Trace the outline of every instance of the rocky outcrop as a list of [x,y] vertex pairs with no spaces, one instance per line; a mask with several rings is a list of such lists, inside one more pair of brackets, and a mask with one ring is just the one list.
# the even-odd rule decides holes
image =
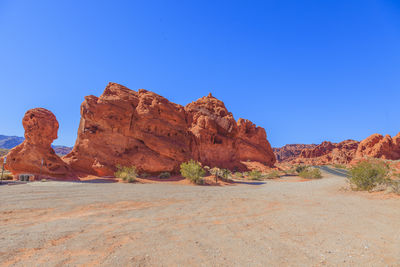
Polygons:
[[383,136],[379,134],[374,134],[365,139],[361,141],[356,152],[356,158],[360,159],[366,157],[378,158],[392,160],[396,160],[400,159],[400,133],[392,138],[390,135]]
[[300,154],[297,158],[292,161],[292,163],[299,164],[319,165],[334,164],[347,164],[351,162],[355,155],[359,142],[352,140],[346,140],[339,143],[334,143],[326,141],[315,147],[302,150]]
[[291,161],[295,159],[299,156],[303,149],[311,149],[316,147],[318,145],[314,144],[288,144],[284,146],[279,148],[273,148],[273,151],[275,155],[278,162],[286,162]]
[[251,121],[240,119],[236,122],[233,117],[232,113],[228,112],[223,102],[209,94],[209,95],[187,105],[185,108],[187,114],[189,131],[193,134],[194,138],[193,149],[193,158],[211,167],[217,166],[221,168],[236,169],[247,169],[244,165],[240,161],[256,161],[271,166],[275,163],[275,158],[271,147],[267,139],[265,130],[260,127],[256,127]]
[[[235,121],[222,102],[209,95],[189,104],[185,107],[171,102],[159,95],[142,89],[136,92],[116,83],[109,83],[101,96],[87,96],[81,106],[81,119],[76,143],[72,151],[63,159],[75,169],[103,176],[113,174],[116,165],[136,166],[140,171],[154,173],[165,171],[175,172],[179,170],[179,164],[192,158],[198,160],[206,165],[228,168],[242,168],[241,160],[258,160],[266,164],[273,164],[275,160],[272,150],[266,138],[265,130],[245,120]],[[252,152],[244,151],[246,149]]]
[[56,139],[59,125],[56,118],[52,112],[43,108],[36,108],[27,111],[23,119],[22,123],[25,130],[25,139],[22,144],[19,145],[12,149],[7,155],[7,161],[5,168],[15,174],[26,173],[47,175],[56,177],[65,176],[70,173],[70,169],[56,154],[50,144]]

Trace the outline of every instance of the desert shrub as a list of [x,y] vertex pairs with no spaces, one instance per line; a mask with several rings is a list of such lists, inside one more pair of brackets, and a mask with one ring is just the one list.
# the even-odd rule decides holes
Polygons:
[[135,182],[137,177],[137,173],[136,168],[135,166],[128,167],[130,166],[124,166],[118,165],[116,166],[117,170],[114,175],[116,176],[114,177],[120,178],[124,181],[130,182]]
[[226,169],[222,169],[221,172],[222,170],[222,178],[225,179],[230,179],[228,178],[232,177],[232,172],[230,170]]
[[399,195],[400,195],[400,181],[398,180],[389,180],[387,183],[387,185],[391,192],[395,193]]
[[[3,176],[3,180],[12,180],[13,179],[13,175],[12,174],[8,172],[4,172]],[[1,172],[1,169],[0,171]],[[1,173],[0,174],[1,176]]]
[[159,174],[159,178],[162,179],[167,179],[171,177],[171,174],[168,172],[163,172]]
[[242,178],[243,178],[243,173],[239,172],[235,172],[233,175],[235,176],[233,177]]
[[280,176],[280,172],[277,170],[272,170],[271,172],[267,173],[264,177],[268,179],[270,179],[279,178]]
[[250,172],[243,172],[242,175],[243,173],[243,177],[248,177]]
[[204,181],[202,177],[205,175],[205,171],[202,167],[199,162],[192,160],[190,160],[190,161],[182,163],[180,166],[180,171],[182,176],[194,183],[197,184],[203,184]]
[[298,174],[299,174],[304,170],[308,168],[308,166],[304,165],[300,165],[296,166],[295,170],[297,173]]
[[348,175],[348,179],[353,190],[366,190],[370,191],[379,184],[383,184],[388,182],[388,177],[390,169],[386,163],[382,161],[376,160],[368,160],[364,161],[361,161],[351,168]]
[[262,173],[260,171],[256,170],[251,170],[253,171],[249,172],[248,177],[252,180],[261,180],[262,178]]
[[214,168],[209,169],[209,173],[214,176],[217,177],[222,177],[222,170],[216,167],[212,167]]
[[308,179],[318,179],[322,178],[322,174],[320,170],[320,169],[312,167],[306,167],[308,168],[304,168],[299,174],[300,177]]

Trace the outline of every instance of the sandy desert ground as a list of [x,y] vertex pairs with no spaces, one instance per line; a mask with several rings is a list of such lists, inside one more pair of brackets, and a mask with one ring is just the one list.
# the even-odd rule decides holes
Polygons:
[[148,184],[41,182],[10,186],[6,185],[0,186],[0,266],[7,266],[400,266],[400,199],[389,195],[344,191],[346,183],[342,173],[326,169],[325,176],[322,180],[302,181],[295,178],[287,178],[256,183],[214,187],[181,185],[166,183]]

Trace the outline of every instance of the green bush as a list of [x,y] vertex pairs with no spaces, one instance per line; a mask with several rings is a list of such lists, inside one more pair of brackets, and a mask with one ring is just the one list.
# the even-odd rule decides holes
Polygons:
[[203,178],[202,178],[205,174],[206,173],[204,169],[202,167],[199,162],[193,160],[189,160],[191,161],[183,163],[180,166],[180,171],[182,176],[194,183],[197,184],[203,184],[204,182]]
[[234,177],[239,178],[243,178],[244,174],[243,176],[243,173],[239,172],[235,172],[234,175]]
[[120,178],[124,181],[131,183],[136,181],[137,175],[136,167],[134,166],[130,166],[132,167],[118,165],[116,166],[117,170],[114,175],[116,176],[114,177]]
[[318,179],[322,178],[322,174],[320,170],[320,169],[312,167],[306,167],[308,168],[304,168],[299,174],[300,177],[308,179]]
[[167,179],[171,177],[171,174],[168,172],[163,172],[159,174],[159,178],[162,179]]
[[256,170],[251,170],[253,171],[249,172],[248,177],[252,180],[261,180],[262,178],[262,173],[260,171]]
[[367,160],[365,161],[361,161],[351,168],[348,175],[348,179],[353,190],[364,190],[371,191],[375,187],[380,184],[384,184],[388,182],[389,173],[390,169],[386,163],[382,161],[378,160]]
[[307,166],[303,165],[298,165],[295,169],[295,171],[299,174],[304,170],[308,168]]
[[280,176],[280,172],[277,170],[272,170],[271,172],[267,173],[264,177],[268,179],[270,179],[279,178]]

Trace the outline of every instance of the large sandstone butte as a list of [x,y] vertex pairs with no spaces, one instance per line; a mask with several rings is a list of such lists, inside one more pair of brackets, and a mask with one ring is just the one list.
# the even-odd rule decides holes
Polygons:
[[8,153],[5,168],[15,174],[26,173],[47,175],[57,177],[63,177],[69,174],[70,170],[69,166],[56,155],[50,144],[56,139],[59,126],[56,118],[52,112],[43,108],[36,108],[27,111],[24,116],[22,123],[25,130],[25,138],[24,142],[14,148]]
[[299,164],[321,165],[330,164],[346,164],[350,163],[353,159],[355,155],[359,142],[352,140],[346,140],[339,143],[334,143],[326,141],[317,146],[313,148],[303,149],[298,157],[292,161],[292,163]]
[[316,147],[318,145],[314,144],[288,144],[284,146],[279,148],[273,148],[273,151],[275,155],[278,162],[286,162],[291,161],[297,158],[301,153],[303,149],[312,149]]
[[400,159],[400,132],[392,138],[390,135],[383,136],[379,134],[374,134],[365,139],[361,141],[356,152],[356,158],[358,159],[366,157],[379,158],[391,160],[396,160]]
[[249,121],[240,119],[237,123],[221,101],[209,95],[189,104],[185,107],[171,102],[165,98],[147,90],[141,89],[137,92],[115,83],[109,83],[100,97],[92,96],[87,96],[81,106],[81,119],[78,131],[78,135],[73,151],[63,158],[73,169],[102,176],[112,175],[117,165],[129,166],[134,165],[142,172],[156,173],[163,171],[177,172],[181,163],[192,158],[201,162],[206,165],[234,169],[242,169],[246,167],[240,162],[245,160],[258,161],[270,166],[274,164],[275,158],[263,128],[257,127]]

